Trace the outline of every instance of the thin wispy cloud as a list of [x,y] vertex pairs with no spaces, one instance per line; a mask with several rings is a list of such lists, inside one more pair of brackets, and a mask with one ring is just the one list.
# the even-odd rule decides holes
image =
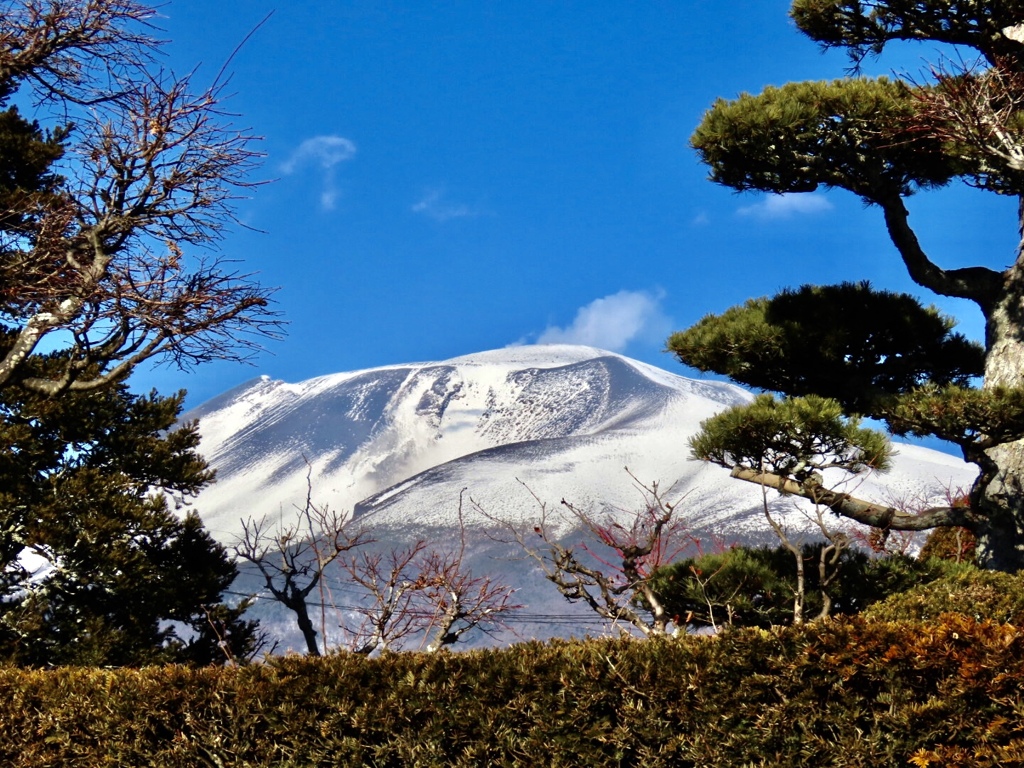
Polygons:
[[473,217],[479,215],[479,211],[475,210],[468,205],[447,200],[443,189],[436,188],[427,191],[422,198],[410,208],[414,212],[426,216],[438,222],[443,222],[459,218]]
[[287,161],[281,165],[282,172],[286,174],[292,174],[301,167],[310,165],[324,169],[329,169],[341,162],[351,159],[356,153],[356,145],[348,139],[334,135],[321,135],[304,140],[296,149]]
[[795,216],[821,213],[833,209],[832,203],[822,195],[805,193],[771,194],[749,206],[742,207],[737,210],[738,215],[751,217],[762,220],[774,220],[790,218]]
[[354,157],[356,153],[356,146],[351,140],[335,135],[320,135],[303,141],[280,167],[282,174],[291,175],[305,168],[311,168],[322,174],[320,197],[321,208],[331,211],[335,206],[338,195],[335,179],[335,166]]
[[661,310],[662,295],[648,292],[624,290],[596,300],[578,310],[572,323],[565,327],[550,326],[538,336],[535,343],[542,344],[553,343],[586,345],[617,352],[623,352],[628,344],[636,339],[664,335],[668,322]]

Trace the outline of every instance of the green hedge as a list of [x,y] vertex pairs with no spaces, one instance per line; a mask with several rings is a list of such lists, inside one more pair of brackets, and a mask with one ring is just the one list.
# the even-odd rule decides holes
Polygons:
[[246,668],[157,667],[139,670],[0,670],[0,766],[26,766],[686,766],[803,765],[856,766],[917,765],[998,766],[1024,764],[1024,632],[1009,626],[949,613],[934,622],[874,622],[858,617],[799,628],[734,630],[715,638],[651,641],[612,640],[525,644],[508,649],[437,655],[400,654],[374,660],[345,654],[317,660],[297,656]]
[[1013,574],[982,570],[967,564],[947,564],[948,573],[936,579],[897,593],[865,609],[865,616],[878,620],[931,620],[946,612],[957,612],[979,619],[988,619],[999,622],[1021,623],[1024,619],[1024,572]]

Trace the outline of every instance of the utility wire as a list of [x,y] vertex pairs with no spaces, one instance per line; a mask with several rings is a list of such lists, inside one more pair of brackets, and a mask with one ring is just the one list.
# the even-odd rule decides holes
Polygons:
[[[502,623],[525,623],[559,625],[566,626],[582,624],[606,625],[609,620],[596,616],[590,616],[568,617],[564,614],[536,613],[530,613],[514,610],[502,616]],[[352,605],[336,603],[325,603],[311,599],[306,605],[315,608],[355,611],[356,612],[366,610],[366,606]],[[267,601],[276,602],[276,598],[270,595],[245,593],[225,589],[224,594],[248,598],[258,601]],[[408,609],[407,613],[415,617],[430,618],[435,616],[435,612],[419,609]]]

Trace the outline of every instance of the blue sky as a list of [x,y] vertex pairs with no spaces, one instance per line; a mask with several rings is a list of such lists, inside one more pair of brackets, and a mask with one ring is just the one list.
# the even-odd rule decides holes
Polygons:
[[[878,286],[929,297],[911,283],[882,227],[881,215],[845,192],[777,198],[736,194],[707,182],[687,139],[713,100],[791,80],[839,78],[848,62],[841,53],[824,53],[792,27],[784,0],[659,2],[426,2],[174,0],[161,8],[168,67],[183,73],[199,64],[198,81],[210,80],[251,29],[274,12],[231,61],[230,109],[263,140],[263,178],[275,180],[238,204],[238,217],[249,227],[229,231],[221,251],[268,286],[279,286],[277,305],[289,324],[287,339],[270,344],[252,367],[219,362],[187,374],[163,367],[135,375],[136,389],[189,390],[191,406],[261,373],[291,381],[345,370],[450,357],[523,342],[568,341],[608,348],[686,375],[690,372],[663,351],[666,335],[743,300],[804,283],[870,279]],[[1013,202],[963,188],[919,195],[911,201],[912,221],[932,258],[949,267],[978,263],[1001,268],[1012,261],[1017,240]],[[868,64],[869,74],[919,70],[939,53],[923,45]],[[975,339],[982,333],[980,316],[969,303],[938,302]]]

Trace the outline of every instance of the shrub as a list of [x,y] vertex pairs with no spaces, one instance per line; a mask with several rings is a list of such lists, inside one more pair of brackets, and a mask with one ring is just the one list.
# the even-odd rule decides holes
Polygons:
[[793,555],[782,548],[753,548],[737,547],[725,551],[682,560],[659,570],[654,581],[656,592],[670,615],[674,616],[677,623],[698,626],[715,626],[722,625],[767,627],[787,623],[792,617],[795,577]]
[[[654,581],[657,592],[667,611],[681,622],[698,626],[722,625],[767,627],[791,623],[797,582],[794,555],[783,547],[769,548],[736,547],[727,551],[679,561],[659,570]],[[957,565],[935,559],[920,561],[901,555],[873,558],[861,551],[849,549],[840,554],[838,579],[828,587],[832,602],[832,614],[852,615],[889,596],[936,579]],[[804,545],[802,550],[805,566],[805,594],[804,617],[813,618],[819,614],[822,605],[818,564],[822,543]]]
[[933,557],[953,561],[959,563],[974,563],[976,554],[976,538],[968,529],[956,526],[935,528],[929,535],[921,550],[920,559],[927,559]]
[[858,617],[824,621],[796,628],[733,629],[713,638],[527,643],[506,649],[453,654],[390,654],[374,660],[346,653],[322,658],[292,657],[243,668],[156,667],[138,670],[58,669],[49,671],[0,668],[0,764],[17,768],[41,766],[437,766],[735,766],[739,765],[836,766],[923,765],[999,766],[1024,762],[1024,633],[1012,626],[947,613],[934,622],[880,622]]
[[941,577],[892,595],[867,609],[865,615],[875,620],[886,621],[907,619],[912,620],[932,620],[944,613],[960,613],[978,620],[1018,623],[1024,619],[1024,573],[1010,574],[979,569],[970,565],[948,563],[940,567],[946,571]]

